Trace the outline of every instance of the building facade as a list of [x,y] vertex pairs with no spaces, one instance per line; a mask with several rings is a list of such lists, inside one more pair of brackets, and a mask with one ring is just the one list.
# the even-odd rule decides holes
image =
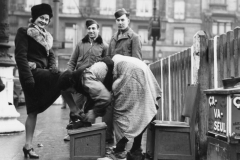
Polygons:
[[202,1],[202,19],[203,23],[202,25],[202,29],[206,31],[209,37],[211,38],[217,35],[219,35],[225,33],[230,30],[232,30],[236,27],[240,25],[240,0],[204,0],[206,1]]
[[[239,24],[239,20],[240,0],[156,0],[156,16],[161,18],[161,37],[156,44],[156,60],[183,50],[191,46],[193,42],[193,35],[200,30],[205,30],[210,37],[223,33],[234,28]],[[55,52],[59,55],[70,55],[77,41],[79,41],[86,35],[85,21],[88,17],[97,20],[100,25],[100,33],[104,39],[108,42],[117,29],[115,22],[114,13],[117,9],[124,8],[130,13],[130,27],[141,36],[142,44],[143,59],[152,62],[153,57],[152,37],[150,40],[148,37],[149,19],[153,16],[154,0],[59,0],[59,24],[58,39],[57,41],[61,43],[61,47]],[[31,13],[31,7],[36,4],[43,3],[47,3],[51,5],[54,11],[54,0],[9,0],[9,13],[10,35],[10,40],[13,41],[17,30],[20,26],[27,26]],[[53,34],[53,19],[49,26],[48,30]],[[14,45],[11,50],[14,51]]]

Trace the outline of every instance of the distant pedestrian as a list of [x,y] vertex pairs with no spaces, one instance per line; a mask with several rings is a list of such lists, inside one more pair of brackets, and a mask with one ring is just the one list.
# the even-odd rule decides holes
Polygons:
[[25,125],[26,131],[26,140],[24,145],[23,150],[25,157],[36,158],[40,158],[35,152],[33,148],[32,142],[38,114],[45,111],[48,107],[52,105],[55,100],[60,96],[60,90],[57,86],[57,82],[61,74],[58,70],[56,66],[55,56],[52,49],[53,43],[53,38],[49,32],[44,28],[50,23],[50,19],[53,17],[51,5],[43,3],[42,4],[36,5],[31,8],[31,24],[27,27],[20,27],[17,32],[15,39],[15,58],[19,72],[20,83],[21,83],[25,97],[27,113],[28,114]]

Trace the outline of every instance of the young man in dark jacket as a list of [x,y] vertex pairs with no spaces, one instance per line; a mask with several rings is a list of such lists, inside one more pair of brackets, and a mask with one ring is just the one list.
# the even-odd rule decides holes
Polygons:
[[[68,70],[73,71],[77,70],[80,67],[86,65],[91,65],[96,62],[100,61],[102,58],[106,56],[108,48],[108,44],[105,42],[99,34],[99,25],[96,20],[91,19],[87,19],[86,22],[87,34],[77,45],[68,63]],[[73,94],[73,98],[71,94],[65,93],[63,91],[62,95],[68,104],[69,105],[75,105],[80,108],[84,105],[85,99],[83,95],[79,94]],[[74,101],[73,99],[74,96]]]
[[[87,35],[78,43],[76,47],[74,52],[72,54],[70,59],[68,63],[68,68],[66,68],[70,71],[74,71],[79,69],[80,67],[88,65],[92,65],[94,63],[99,61],[106,56],[108,48],[108,45],[102,38],[99,34],[99,25],[96,20],[91,19],[87,19],[86,22]],[[80,109],[82,109],[86,101],[86,97],[82,94],[79,93],[71,94],[67,92],[62,92],[62,95],[65,100],[69,106],[75,106],[79,108]],[[67,135],[64,139],[64,140],[68,140],[69,138]]]

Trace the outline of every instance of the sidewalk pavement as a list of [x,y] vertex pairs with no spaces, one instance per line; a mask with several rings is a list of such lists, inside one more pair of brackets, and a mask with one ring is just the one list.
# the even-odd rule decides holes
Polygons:
[[[40,156],[39,160],[70,160],[70,142],[65,142],[63,139],[67,132],[66,127],[69,121],[69,109],[61,109],[61,105],[53,105],[44,112],[38,115],[37,123],[34,135],[33,142],[33,146],[36,152]],[[0,160],[26,160],[29,158],[25,158],[22,150],[25,140],[25,132],[16,133],[11,135],[0,135]],[[24,124],[27,116],[26,111],[26,106],[20,106],[16,109],[20,114],[19,121]],[[143,139],[143,151],[145,151],[146,139],[146,134],[144,134]],[[38,144],[42,144],[42,147],[38,147]]]
[[[67,134],[66,126],[69,120],[69,109],[61,109],[61,105],[53,105],[44,112],[38,115],[37,123],[34,135],[33,142],[33,146],[36,152],[40,156],[40,160],[69,160],[70,155],[69,148],[69,142],[64,142],[63,137]],[[25,160],[22,148],[24,144],[25,140],[25,132],[15,134],[6,136],[0,136],[0,160]],[[16,109],[20,114],[19,121],[24,124],[27,116],[26,111],[26,106],[21,106]],[[42,144],[42,147],[38,147],[38,144]]]

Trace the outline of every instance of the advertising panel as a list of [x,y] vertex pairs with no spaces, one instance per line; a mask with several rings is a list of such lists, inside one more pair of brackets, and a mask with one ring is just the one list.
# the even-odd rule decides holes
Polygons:
[[231,135],[233,135],[235,139],[240,139],[240,94],[234,94],[232,97],[232,114],[230,115],[232,120],[232,125],[231,129],[232,127]]
[[227,96],[225,95],[209,95],[208,97],[209,111],[208,128],[208,132],[219,136],[226,137],[227,135]]

